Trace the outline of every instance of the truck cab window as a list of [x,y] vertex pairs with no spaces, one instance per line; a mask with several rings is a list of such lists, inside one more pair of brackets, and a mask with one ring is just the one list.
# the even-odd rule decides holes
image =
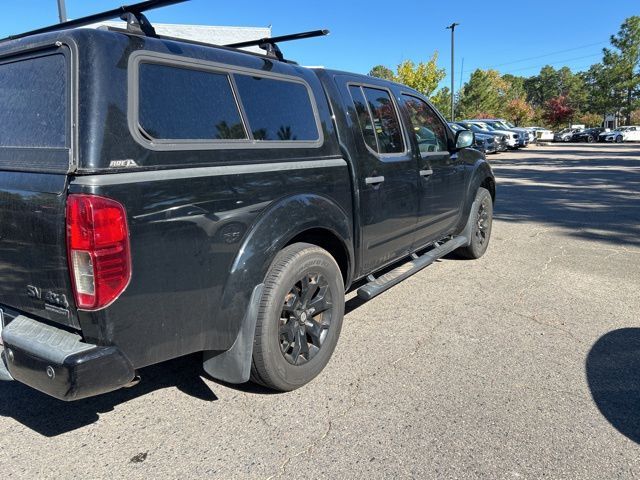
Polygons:
[[404,147],[399,119],[394,105],[389,93],[385,90],[377,89],[369,87],[362,87],[373,119],[375,133],[379,144],[379,153],[383,154],[396,153],[400,153],[404,151]]
[[366,100],[360,86],[350,86],[349,89],[356,110],[357,120],[364,138],[366,145],[376,152],[379,152],[374,131],[373,123],[366,104]]
[[421,153],[438,152],[442,152],[447,150],[447,138],[445,126],[435,113],[427,103],[415,97],[407,95],[403,95],[406,108],[410,118],[413,131]]

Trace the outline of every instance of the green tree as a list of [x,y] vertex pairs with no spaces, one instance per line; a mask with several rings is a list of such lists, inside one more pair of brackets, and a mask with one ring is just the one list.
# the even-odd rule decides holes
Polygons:
[[475,117],[480,115],[501,116],[506,102],[506,98],[509,85],[500,75],[497,71],[476,69],[471,75],[470,79],[464,86],[460,94],[458,110],[461,117]]
[[550,99],[560,96],[565,97],[574,110],[579,110],[583,108],[586,98],[585,85],[583,75],[574,73],[567,67],[563,67],[558,70],[548,65],[542,68],[539,74],[528,78],[523,81],[523,88],[526,93],[526,97],[529,103],[534,107],[544,107]]
[[393,71],[383,65],[376,65],[369,71],[368,75],[374,77],[380,78],[393,81],[395,78]]
[[586,111],[598,114],[604,117],[605,114],[617,112],[622,102],[622,92],[619,86],[615,71],[602,63],[598,63],[591,66],[584,76],[587,94],[586,99]]
[[626,19],[621,26],[619,32],[611,37],[611,44],[613,49],[603,49],[604,56],[603,61],[603,66],[611,71],[611,77],[615,79],[614,90],[620,91],[622,99],[621,106],[627,123],[631,122],[631,112],[640,105],[639,101],[640,91],[640,75],[638,71],[640,64],[640,16],[633,16]]
[[509,100],[520,99],[526,99],[526,91],[524,85],[526,80],[524,77],[516,76],[509,74],[503,74],[502,79],[507,83],[508,87],[506,93]]
[[435,107],[445,116],[448,118],[448,114],[450,113],[451,105],[451,93],[449,87],[444,87],[439,89],[435,94],[430,97],[430,100]]
[[397,67],[396,80],[397,81],[414,89],[428,97],[431,96],[445,76],[445,70],[437,67],[438,52],[436,51],[428,62],[420,62],[416,65],[413,61],[409,60],[403,62]]

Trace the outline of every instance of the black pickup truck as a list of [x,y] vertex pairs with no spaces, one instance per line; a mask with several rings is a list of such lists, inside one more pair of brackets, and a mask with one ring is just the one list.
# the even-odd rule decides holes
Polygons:
[[483,154],[472,148],[474,134],[465,130],[454,133],[423,95],[402,85],[362,75],[320,68],[305,68],[271,53],[264,55],[116,29],[74,29],[28,36],[0,44],[0,303],[2,334],[0,377],[21,382],[63,400],[80,399],[134,384],[142,367],[201,351],[205,371],[215,378],[235,384],[251,380],[282,392],[305,385],[325,367],[336,345],[344,316],[345,293],[356,289],[360,297],[368,300],[451,251],[472,259],[482,256],[489,242],[495,186],[493,173]]

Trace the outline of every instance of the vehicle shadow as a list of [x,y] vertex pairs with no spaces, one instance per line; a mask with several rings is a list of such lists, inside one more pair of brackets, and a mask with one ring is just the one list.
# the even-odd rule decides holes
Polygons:
[[592,397],[597,407],[604,417],[621,433],[636,443],[640,443],[640,328],[624,328],[609,332],[598,339],[589,352],[586,362],[586,376]]
[[491,160],[497,179],[497,197],[495,218],[506,222],[529,222],[544,223],[562,227],[569,236],[619,245],[640,246],[640,145],[598,145],[582,146],[574,144],[537,152],[527,152],[536,156]]
[[145,368],[140,370],[141,382],[134,387],[122,389],[95,397],[71,402],[63,402],[15,381],[11,382],[0,382],[0,416],[11,417],[27,427],[47,437],[53,437],[92,424],[98,420],[100,414],[111,411],[118,405],[160,389],[174,386],[184,393],[200,400],[209,402],[216,401],[218,398],[201,377],[208,378],[202,369],[202,354],[194,354]]

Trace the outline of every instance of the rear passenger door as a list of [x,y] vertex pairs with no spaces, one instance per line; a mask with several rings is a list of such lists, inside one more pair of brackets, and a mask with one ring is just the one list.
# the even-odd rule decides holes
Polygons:
[[397,103],[392,91],[381,85],[361,83],[361,78],[355,77],[353,81],[345,76],[338,82],[343,96],[355,141],[356,153],[354,160],[360,197],[361,253],[362,273],[368,273],[410,252],[414,240],[417,217],[418,193],[418,181],[417,163],[408,145],[407,137],[400,120]]
[[441,239],[445,235],[452,233],[452,229],[457,225],[464,197],[465,177],[465,165],[456,152],[450,152],[450,145],[454,142],[449,128],[432,107],[426,101],[409,92],[401,94],[403,107],[406,114],[419,167],[419,209],[415,248]]

